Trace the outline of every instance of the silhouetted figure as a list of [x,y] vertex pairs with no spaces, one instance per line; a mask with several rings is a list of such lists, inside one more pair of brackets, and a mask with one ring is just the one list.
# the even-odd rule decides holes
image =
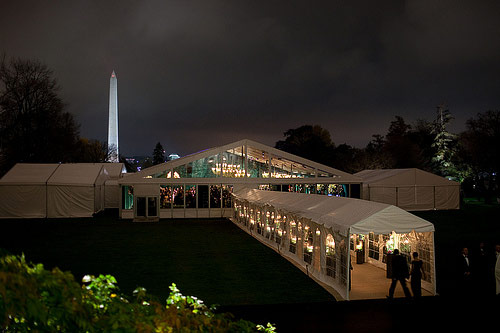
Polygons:
[[389,289],[389,294],[388,299],[393,299],[394,293],[396,286],[397,282],[399,281],[403,289],[406,298],[411,298],[410,292],[406,285],[406,280],[409,276],[408,264],[407,263],[405,257],[401,256],[398,249],[394,249],[394,255],[392,261],[392,281],[391,285]]
[[461,280],[461,287],[462,291],[465,296],[472,296],[472,283],[471,264],[471,260],[470,260],[468,248],[464,247],[461,252],[458,265],[459,269],[459,277]]
[[413,259],[411,263],[411,273],[410,271],[411,279],[411,287],[414,298],[416,299],[420,298],[422,294],[421,289],[421,280],[424,275],[423,266],[423,262],[419,259],[418,254],[417,252],[413,252]]

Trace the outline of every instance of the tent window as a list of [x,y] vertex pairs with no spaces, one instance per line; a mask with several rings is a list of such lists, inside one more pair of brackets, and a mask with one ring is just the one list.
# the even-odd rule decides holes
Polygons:
[[347,285],[347,275],[348,269],[347,254],[347,250],[346,243],[344,239],[340,242],[340,264],[341,282],[344,286]]
[[262,236],[263,234],[263,229],[261,215],[260,211],[257,211],[256,217],[257,221],[257,233],[261,234]]
[[172,187],[167,185],[161,185],[160,188],[160,209],[170,209],[172,206]]
[[269,211],[268,210],[265,214],[265,220],[266,224],[265,229],[265,237],[272,240],[273,239],[272,235],[273,227],[273,222],[271,218],[271,215]]
[[372,231],[370,234],[369,232],[369,251],[368,256],[376,260],[379,260],[379,235],[375,235]]
[[297,235],[296,222],[292,220],[291,222],[290,220],[290,241],[289,252],[296,254]]
[[[283,235],[286,225],[286,216],[281,217],[280,215],[277,215],[275,221],[275,240],[277,244],[281,244]],[[273,214],[272,218],[274,216]]]
[[326,238],[326,270],[326,274],[331,277],[335,278],[336,276],[336,259],[335,246],[335,242],[333,236],[329,233]]
[[181,185],[176,185],[174,186],[173,187],[173,208],[176,209],[180,208],[184,208],[184,193],[183,186]]
[[186,185],[185,196],[186,209],[187,208],[196,208],[196,185]]
[[134,196],[133,195],[133,186],[122,186],[122,209],[133,209]]
[[210,208],[221,208],[221,185],[210,185]]
[[309,226],[306,225],[304,228],[304,244],[303,248],[304,252],[303,257],[304,261],[310,264],[312,263],[313,249],[314,249],[313,240],[313,233]]

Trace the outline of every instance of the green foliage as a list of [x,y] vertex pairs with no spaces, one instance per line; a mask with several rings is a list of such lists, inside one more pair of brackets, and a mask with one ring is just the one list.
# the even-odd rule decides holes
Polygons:
[[5,332],[25,332],[29,331],[60,332],[187,332],[195,331],[208,332],[253,332],[257,331],[274,332],[275,328],[269,322],[266,327],[243,320],[235,320],[230,313],[216,313],[214,307],[207,307],[202,301],[192,296],[183,296],[174,283],[170,288],[171,292],[164,305],[147,293],[144,288],[138,287],[129,298],[119,292],[116,279],[112,275],[85,276],[81,287],[75,280],[71,273],[63,272],[56,268],[51,271],[45,270],[42,264],[31,264],[22,256],[6,255],[0,259],[0,322]]

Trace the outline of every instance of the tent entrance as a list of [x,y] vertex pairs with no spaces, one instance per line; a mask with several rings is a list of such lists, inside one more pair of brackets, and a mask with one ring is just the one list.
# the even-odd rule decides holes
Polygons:
[[159,221],[158,206],[158,196],[136,196],[136,200],[134,221]]

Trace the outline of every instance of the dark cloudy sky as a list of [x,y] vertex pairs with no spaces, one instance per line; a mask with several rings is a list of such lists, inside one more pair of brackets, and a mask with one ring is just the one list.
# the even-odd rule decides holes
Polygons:
[[125,155],[151,154],[156,142],[160,141],[168,152],[184,154],[246,138],[273,145],[287,129],[307,124],[318,124],[329,130],[335,143],[364,147],[375,133],[385,134],[391,120],[398,114],[411,123],[419,119],[433,120],[436,105],[445,103],[455,117],[452,130],[456,132],[464,129],[465,120],[488,109],[500,109],[500,1],[421,0],[409,1],[237,1],[202,0],[198,1],[0,1],[0,50],[9,56],[40,59],[52,69],[61,86],[61,95],[81,126],[81,136],[107,141],[109,78],[114,68],[118,78],[120,152]]

